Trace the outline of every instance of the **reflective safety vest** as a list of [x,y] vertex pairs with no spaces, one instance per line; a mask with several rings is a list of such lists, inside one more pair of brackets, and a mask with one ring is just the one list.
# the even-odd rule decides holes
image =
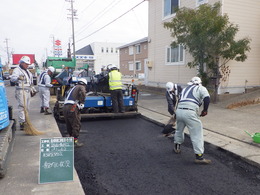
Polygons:
[[195,97],[194,94],[195,93],[199,93],[198,90],[199,90],[199,86],[197,85],[191,85],[189,86],[184,89],[183,90],[181,95],[181,99],[180,99],[179,103],[184,102],[191,102],[197,104],[199,107],[201,104],[200,100]]
[[117,70],[112,70],[109,74],[109,86],[110,90],[122,89],[122,84],[121,77],[122,77],[121,73]]
[[47,74],[47,72],[42,72],[39,78],[39,82],[38,86],[45,86],[45,79],[44,78]]
[[68,90],[68,93],[65,99],[64,105],[65,103],[65,105],[68,104],[74,104],[77,102],[73,99],[72,94],[73,90],[77,87],[75,85],[72,89],[71,88],[69,92]]

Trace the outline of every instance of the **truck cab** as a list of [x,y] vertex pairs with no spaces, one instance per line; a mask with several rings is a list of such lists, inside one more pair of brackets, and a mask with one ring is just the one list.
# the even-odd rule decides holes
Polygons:
[[12,107],[8,105],[8,100],[7,98],[5,84],[2,75],[2,69],[1,60],[0,62],[0,178],[5,176],[7,170],[7,166],[11,153],[14,142],[15,130],[15,121],[12,117]]

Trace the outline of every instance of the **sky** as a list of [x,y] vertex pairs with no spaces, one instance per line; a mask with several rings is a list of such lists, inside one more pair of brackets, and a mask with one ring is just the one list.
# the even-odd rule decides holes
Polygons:
[[[71,4],[69,0],[0,0],[0,56],[4,65],[7,60],[7,44],[9,53],[22,54],[34,54],[38,63],[42,63],[46,58],[46,56],[53,56],[53,40],[61,40],[63,56],[65,56],[68,48],[68,44],[72,42],[72,20],[68,18],[71,17]],[[126,44],[143,38],[148,36],[148,1],[138,0],[74,0],[73,7],[76,12],[74,23],[75,47],[76,51],[94,42],[104,42],[121,43]]]

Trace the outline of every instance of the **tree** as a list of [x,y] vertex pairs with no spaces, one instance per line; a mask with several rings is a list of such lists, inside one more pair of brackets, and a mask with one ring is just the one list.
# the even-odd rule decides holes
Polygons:
[[[238,31],[238,26],[229,22],[228,14],[221,15],[220,12],[221,4],[218,2],[213,5],[207,4],[202,5],[197,9],[181,8],[176,11],[176,15],[171,22],[165,22],[164,27],[171,30],[171,36],[175,38],[175,39],[170,46],[175,47],[179,44],[182,44],[193,57],[193,61],[188,63],[189,68],[198,67],[199,73],[205,86],[207,85],[210,77],[216,78],[217,90],[219,83],[219,78],[226,79],[230,73],[230,69],[226,65],[229,60],[244,61],[247,59],[246,51],[250,51],[250,38],[244,38],[239,40],[235,40],[235,36]],[[219,64],[220,60],[222,64]]]

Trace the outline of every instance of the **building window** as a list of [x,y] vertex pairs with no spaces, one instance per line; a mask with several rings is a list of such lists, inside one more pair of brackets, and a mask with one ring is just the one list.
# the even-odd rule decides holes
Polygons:
[[166,64],[168,64],[183,63],[184,61],[184,49],[182,45],[178,45],[178,46],[174,48],[172,47],[167,47],[166,52]]
[[136,70],[139,71],[141,70],[141,62],[136,62],[135,65]]
[[129,69],[129,71],[133,71],[135,69],[133,68],[133,64],[134,63],[130,62],[128,63]]
[[109,51],[108,47],[107,49],[106,47],[106,53],[110,52]]
[[104,53],[104,49],[105,48],[101,47],[101,52]]
[[130,46],[129,49],[129,55],[133,55],[134,51],[133,50],[133,46]]
[[169,16],[175,13],[175,11],[179,6],[179,0],[164,0],[164,17]]
[[136,54],[140,54],[141,52],[141,45],[136,45]]
[[199,6],[205,3],[208,3],[208,0],[196,0],[196,5]]
[[113,53],[113,48],[111,48],[111,53]]

